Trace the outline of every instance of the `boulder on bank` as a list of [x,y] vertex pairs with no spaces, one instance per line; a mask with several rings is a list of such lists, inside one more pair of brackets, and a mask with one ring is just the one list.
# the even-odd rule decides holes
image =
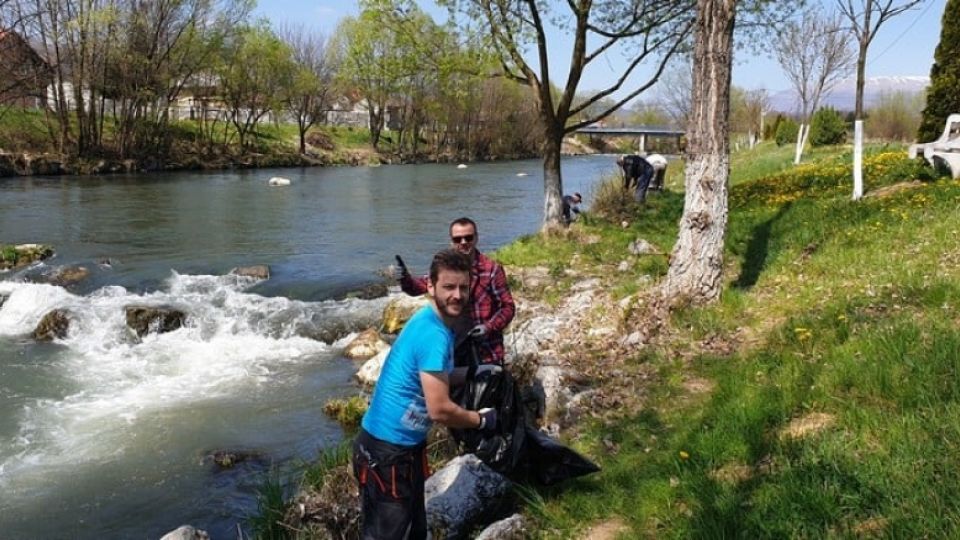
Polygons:
[[467,454],[453,459],[442,469],[433,474],[425,483],[426,508],[428,527],[432,531],[443,531],[439,538],[461,538],[486,515],[495,512],[509,489],[510,483],[506,478],[488,467],[472,454]]
[[507,518],[494,523],[485,528],[476,538],[476,540],[523,540],[528,537],[528,532],[526,529],[525,522],[521,514],[515,514]]
[[169,332],[180,328],[185,324],[186,314],[182,311],[167,307],[145,306],[127,306],[125,309],[127,326],[135,332],[139,338],[152,331],[159,333]]
[[390,351],[390,347],[387,347],[372,358],[366,361],[358,371],[356,375],[357,380],[362,384],[368,386],[374,386],[379,378],[383,365]]
[[270,268],[266,265],[254,265],[250,266],[236,267],[230,271],[230,275],[235,275],[243,277],[249,277],[261,280],[266,280],[270,279]]
[[657,255],[662,253],[658,248],[649,242],[642,238],[638,238],[628,246],[629,252],[634,255]]
[[197,529],[189,525],[184,525],[164,535],[160,540],[210,540],[209,534],[203,530]]
[[61,309],[56,309],[46,314],[41,320],[30,336],[37,341],[51,341],[55,339],[62,339],[66,337],[69,327],[68,311]]
[[425,295],[414,297],[405,295],[399,295],[392,299],[384,310],[383,317],[383,331],[388,334],[394,334],[399,332],[414,313],[423,306],[429,304],[429,298]]
[[381,339],[377,330],[371,328],[362,332],[352,341],[348,344],[344,350],[343,355],[347,358],[358,360],[366,360],[389,348],[389,345]]

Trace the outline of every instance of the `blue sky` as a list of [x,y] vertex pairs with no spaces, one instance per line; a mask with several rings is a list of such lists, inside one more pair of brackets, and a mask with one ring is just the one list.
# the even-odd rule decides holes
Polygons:
[[[932,64],[934,51],[939,39],[940,23],[946,0],[925,0],[918,9],[899,15],[884,24],[871,45],[868,53],[867,76],[928,75]],[[357,1],[353,0],[260,0],[255,15],[266,17],[276,23],[290,23],[303,24],[329,34],[341,18],[358,13]],[[743,88],[764,88],[773,93],[790,87],[776,61],[759,54],[742,51],[737,53],[732,83]],[[588,71],[581,84],[582,89],[605,87],[619,76],[617,67],[626,61],[616,54],[604,62],[598,61],[592,71]],[[552,31],[548,36],[548,43],[556,43],[556,52],[551,55],[551,73],[565,78],[567,65],[564,61],[570,48],[570,38]],[[439,8],[430,0],[417,2],[423,9],[439,20],[445,18],[445,10]],[[824,6],[831,7],[835,0],[821,0]]]

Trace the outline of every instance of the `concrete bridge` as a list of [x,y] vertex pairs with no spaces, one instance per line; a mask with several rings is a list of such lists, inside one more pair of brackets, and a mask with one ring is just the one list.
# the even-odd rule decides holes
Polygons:
[[680,140],[685,135],[685,131],[661,126],[641,126],[619,127],[601,127],[589,126],[575,131],[576,132],[594,137],[611,136],[633,136],[639,138],[638,147],[638,152],[642,154],[646,152],[646,141],[648,137],[675,138],[677,143],[677,149],[681,148]]

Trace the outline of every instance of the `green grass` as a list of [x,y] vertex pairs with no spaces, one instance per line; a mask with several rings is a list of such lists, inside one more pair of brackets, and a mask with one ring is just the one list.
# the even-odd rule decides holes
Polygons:
[[[764,145],[734,155],[730,218],[726,245],[727,287],[719,302],[706,308],[687,308],[675,313],[666,341],[637,356],[658,374],[639,413],[615,414],[581,425],[577,445],[604,467],[600,474],[540,491],[529,514],[548,537],[565,538],[581,534],[591,525],[616,517],[628,527],[620,537],[695,538],[956,537],[960,527],[960,305],[960,182],[938,177],[923,165],[906,160],[905,152],[871,148],[864,161],[867,193],[902,182],[922,181],[878,197],[851,202],[849,150],[843,147],[820,149],[800,167],[791,166],[792,152]],[[679,215],[680,195],[667,193],[646,208],[627,229],[597,221],[588,226],[578,225],[578,237],[599,236],[592,260],[583,243],[555,239],[541,244],[526,239],[497,253],[510,264],[583,261],[583,271],[600,274],[623,257],[624,242],[639,235],[669,251]],[[641,275],[658,276],[663,269],[636,267],[626,276],[613,276],[615,296],[645,288]],[[799,438],[785,432],[799,420],[824,420],[824,427]],[[701,345],[716,335],[733,343],[732,355],[720,356]],[[708,391],[692,393],[683,383],[694,380]],[[637,369],[637,362],[625,361],[623,370]]]

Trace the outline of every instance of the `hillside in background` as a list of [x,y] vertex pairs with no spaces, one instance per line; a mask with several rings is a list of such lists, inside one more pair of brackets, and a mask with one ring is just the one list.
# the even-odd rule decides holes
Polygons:
[[[924,92],[929,84],[929,76],[879,76],[867,78],[865,85],[864,98],[865,109],[869,109],[876,104],[882,95],[900,92],[907,94],[915,94]],[[823,105],[828,105],[842,111],[853,111],[855,102],[856,78],[852,77],[844,80],[828,95],[823,99]],[[773,93],[770,97],[770,109],[777,112],[794,113],[799,109],[799,101],[795,90],[789,89]]]

